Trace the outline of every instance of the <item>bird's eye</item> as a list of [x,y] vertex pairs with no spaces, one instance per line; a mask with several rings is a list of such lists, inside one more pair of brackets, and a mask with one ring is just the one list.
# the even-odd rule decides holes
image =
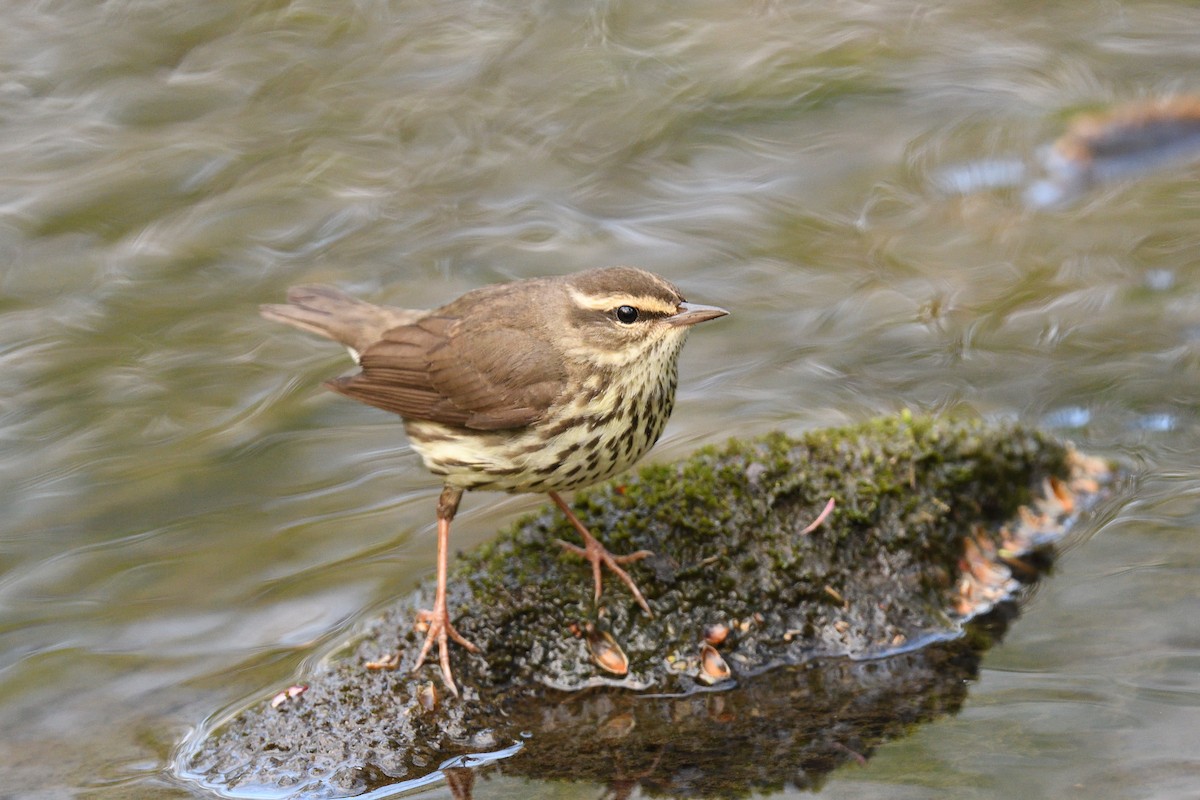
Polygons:
[[631,324],[638,319],[639,313],[637,309],[631,306],[623,305],[616,309],[615,315],[617,320],[624,324]]

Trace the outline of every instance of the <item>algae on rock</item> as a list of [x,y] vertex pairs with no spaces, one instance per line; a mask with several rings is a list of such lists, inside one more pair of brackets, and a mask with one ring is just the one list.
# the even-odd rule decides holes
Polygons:
[[[523,730],[543,745],[553,730],[578,730],[590,696],[617,698],[598,705],[636,705],[630,720],[658,718],[648,703],[678,704],[710,685],[745,692],[786,679],[768,668],[906,653],[960,636],[963,620],[1010,596],[1016,585],[1004,564],[1062,528],[1107,474],[1107,466],[1081,458],[1053,438],[1017,425],[923,419],[905,415],[792,438],[781,434],[705,448],[680,463],[649,465],[622,479],[576,495],[575,510],[613,552],[653,551],[630,568],[655,613],[647,618],[618,581],[608,579],[599,609],[593,606],[590,570],[553,543],[573,536],[566,520],[550,508],[520,520],[481,550],[461,556],[451,574],[449,604],[457,629],[482,649],[478,656],[456,648],[452,656],[464,699],[444,698],[433,665],[418,675],[408,673],[420,644],[409,604],[395,605],[306,677],[308,691],[277,708],[259,702],[191,743],[180,756],[183,775],[227,792],[298,780],[346,794],[416,776],[457,753],[480,752],[516,742]],[[597,665],[595,650],[604,643],[623,650],[629,669],[620,676]],[[402,654],[396,671],[368,672],[363,663],[396,650]],[[888,668],[897,689],[877,696],[904,697],[904,657]],[[958,656],[932,660],[964,670],[962,652],[974,653],[979,641],[950,647]],[[716,623],[730,632],[715,648],[704,641],[704,629]],[[832,497],[836,509],[815,531],[802,533]],[[876,722],[887,719],[887,703],[871,711]],[[706,667],[714,652],[724,671]],[[572,724],[555,727],[556,713]],[[914,660],[927,672],[930,658]],[[1021,512],[1037,500],[1043,509]]]

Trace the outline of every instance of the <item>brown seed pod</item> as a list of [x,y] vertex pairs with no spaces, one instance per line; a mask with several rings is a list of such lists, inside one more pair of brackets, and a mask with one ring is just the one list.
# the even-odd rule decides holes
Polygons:
[[703,631],[704,641],[708,644],[714,647],[720,646],[727,638],[730,632],[730,627],[723,623],[714,623],[705,626]]
[[591,656],[595,663],[606,671],[616,675],[622,676],[628,673],[628,659],[613,637],[607,632],[596,629],[592,624],[586,626],[586,642]]
[[271,708],[278,708],[288,702],[302,695],[309,687],[303,684],[291,685],[286,689],[281,691],[274,696],[270,702]]
[[718,651],[712,645],[706,644],[701,646],[700,659],[700,671],[697,676],[700,682],[711,685],[730,678],[731,671],[728,665]]
[[417,692],[417,699],[422,708],[426,711],[431,711],[435,709],[438,703],[438,696],[436,688],[432,682],[426,682],[420,686]]

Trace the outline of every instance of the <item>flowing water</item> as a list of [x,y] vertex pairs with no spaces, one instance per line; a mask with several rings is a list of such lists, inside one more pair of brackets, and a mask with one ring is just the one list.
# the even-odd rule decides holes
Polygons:
[[[1197,797],[1200,787],[1195,731],[1200,723],[1200,419],[1200,168],[1182,167],[1101,188],[1058,208],[1029,208],[1017,186],[946,194],[934,178],[947,166],[1029,160],[1078,111],[1200,88],[1200,8],[1185,2],[980,3],[609,2],[42,0],[0,6],[0,510],[0,797],[190,797],[167,771],[173,747],[211,713],[284,686],[312,654],[433,571],[436,490],[392,417],[321,391],[320,382],[350,367],[337,347],[257,318],[256,304],[279,300],[289,283],[324,281],[393,305],[432,306],[482,283],[630,262],[669,276],[695,301],[727,306],[733,315],[696,331],[684,352],[679,406],[652,459],[672,459],[726,437],[839,424],[901,409],[1023,419],[1133,467],[1129,498],[1082,530],[1002,645],[991,651],[964,710],[881,748],[865,765],[835,772],[821,792],[828,797]],[[467,498],[453,544],[470,549],[538,498],[478,494]],[[493,778],[475,785],[476,798],[599,797],[605,787]],[[451,787],[437,782],[414,796],[451,797]]]

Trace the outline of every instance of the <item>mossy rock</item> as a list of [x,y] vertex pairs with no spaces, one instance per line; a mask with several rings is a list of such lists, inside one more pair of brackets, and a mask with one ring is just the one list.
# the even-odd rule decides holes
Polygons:
[[[740,706],[739,720],[770,714],[764,731],[801,723],[778,707],[777,697],[805,694],[809,729],[826,705],[835,724],[851,697],[870,697],[871,736],[844,729],[835,760],[817,746],[829,768],[901,726],[957,707],[987,636],[963,639],[963,622],[1012,597],[1019,581],[1035,578],[1053,540],[1108,479],[1108,467],[1041,433],[1017,425],[915,418],[907,414],[793,438],[779,434],[702,449],[683,462],[648,466],[631,476],[576,495],[575,512],[615,554],[645,549],[655,554],[629,567],[655,613],[649,618],[610,575],[597,608],[588,566],[553,543],[575,535],[561,514],[551,508],[520,520],[479,551],[460,556],[450,576],[450,608],[458,630],[482,649],[477,656],[455,647],[451,655],[463,698],[446,698],[434,664],[409,672],[423,637],[412,628],[413,607],[397,604],[304,677],[307,691],[274,703],[259,702],[201,732],[180,750],[180,773],[226,793],[305,786],[324,793],[352,794],[425,774],[456,755],[504,748],[533,734],[520,757],[494,767],[507,770],[544,751],[550,759],[528,774],[571,773],[600,780],[615,762],[606,742],[619,741],[625,763],[685,735],[690,746],[742,752],[746,768],[762,769],[752,752],[699,740],[691,727],[674,724],[682,708],[711,702],[712,693]],[[780,773],[740,783],[763,790],[777,780],[796,782],[795,770],[817,774],[794,761],[771,766]],[[620,676],[598,665],[611,645],[623,650],[629,669]],[[367,671],[363,664],[393,651],[402,655],[394,671]],[[705,628],[716,625],[729,631],[715,648],[704,643]],[[819,526],[804,533],[832,497],[835,509]],[[863,678],[882,685],[862,696]]]

